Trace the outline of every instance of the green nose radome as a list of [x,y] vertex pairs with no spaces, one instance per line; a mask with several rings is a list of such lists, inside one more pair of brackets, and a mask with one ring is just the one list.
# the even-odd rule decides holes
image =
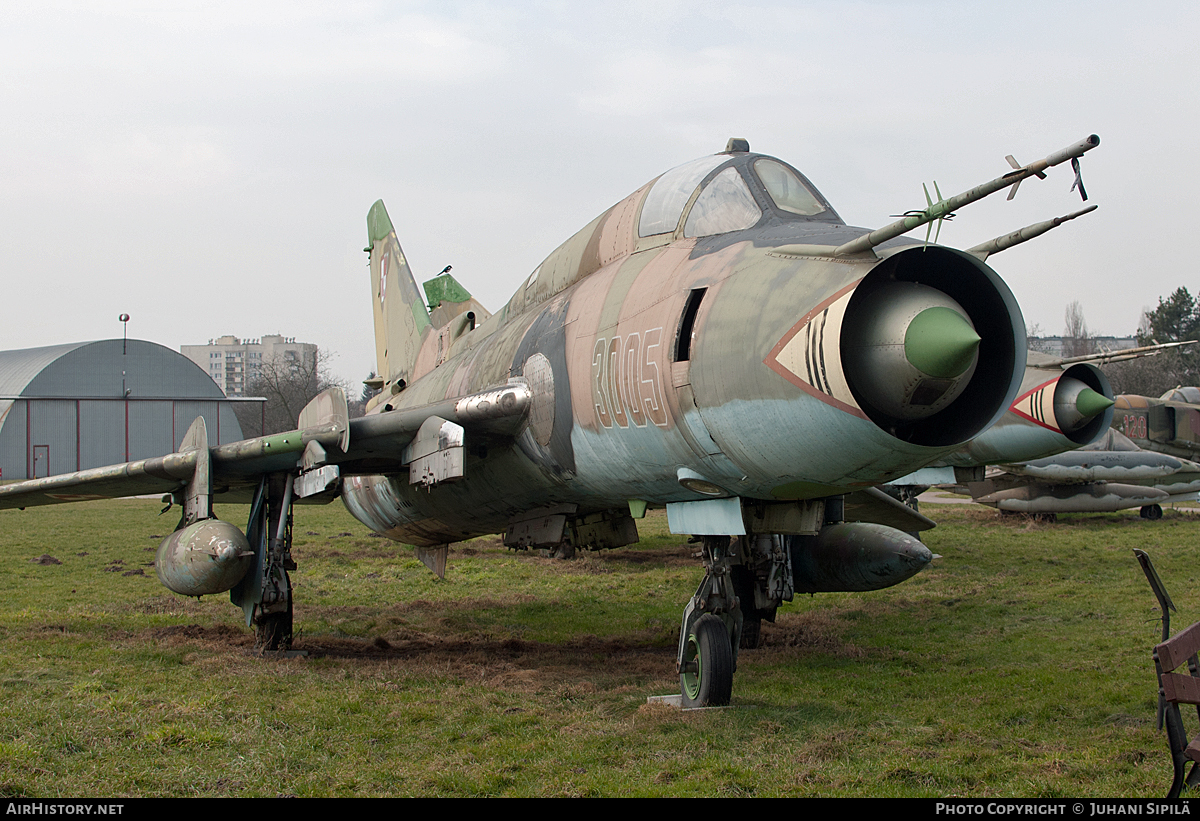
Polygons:
[[940,378],[954,378],[964,373],[973,363],[981,338],[963,315],[951,308],[938,306],[925,309],[912,319],[906,331],[904,345],[906,359],[920,371],[930,376]]
[[1113,405],[1114,401],[1089,388],[1085,388],[1076,399],[1076,409],[1085,418],[1091,418],[1103,412]]

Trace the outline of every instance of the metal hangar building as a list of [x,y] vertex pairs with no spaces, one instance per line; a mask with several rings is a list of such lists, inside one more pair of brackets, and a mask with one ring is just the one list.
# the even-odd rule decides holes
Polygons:
[[195,417],[204,416],[210,445],[241,440],[242,432],[229,400],[207,373],[185,356],[166,347],[143,340],[115,339],[0,352],[0,479],[7,481],[42,477],[163,455],[176,451]]

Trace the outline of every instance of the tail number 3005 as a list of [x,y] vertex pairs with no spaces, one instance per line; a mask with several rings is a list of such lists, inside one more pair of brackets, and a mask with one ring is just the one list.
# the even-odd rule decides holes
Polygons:
[[597,416],[603,427],[643,427],[650,423],[664,428],[668,423],[662,393],[662,382],[656,357],[661,349],[662,327],[657,327],[640,332],[631,332],[624,337],[596,338],[593,357],[593,395]]

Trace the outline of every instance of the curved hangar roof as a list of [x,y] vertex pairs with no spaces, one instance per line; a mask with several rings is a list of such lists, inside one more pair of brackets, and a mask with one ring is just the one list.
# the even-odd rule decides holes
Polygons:
[[242,439],[241,428],[221,389],[199,366],[176,351],[148,341],[115,339],[0,352],[0,477],[6,480],[51,475],[161,455],[176,450],[195,417],[204,416],[212,445]]

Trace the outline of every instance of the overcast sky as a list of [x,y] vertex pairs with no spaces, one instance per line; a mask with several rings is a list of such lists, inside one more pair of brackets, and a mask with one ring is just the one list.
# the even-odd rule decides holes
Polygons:
[[[247,338],[278,332],[335,352],[334,371],[357,382],[375,367],[366,254],[366,212],[383,197],[419,282],[452,263],[455,277],[489,308],[496,311],[548,252],[606,208],[667,168],[721,149],[733,134],[803,170],[849,224],[875,228],[924,203],[921,184],[936,180],[946,197],[1005,173],[1009,152],[1025,164],[1097,132],[1103,144],[1083,158],[1083,179],[1097,212],[988,261],[1013,288],[1030,326],[1061,334],[1066,304],[1079,299],[1093,333],[1133,334],[1141,312],[1180,286],[1199,291],[1194,260],[1184,253],[1197,227],[1200,6],[1195,3],[935,2],[441,2],[32,3],[8,0],[0,8],[0,271],[4,282],[2,348],[21,348],[121,336],[118,314],[130,313],[129,335],[176,348],[228,333]],[[1003,193],[966,208],[942,229],[941,242],[961,248],[1080,207],[1069,166],[1060,166],[1006,203]]]

